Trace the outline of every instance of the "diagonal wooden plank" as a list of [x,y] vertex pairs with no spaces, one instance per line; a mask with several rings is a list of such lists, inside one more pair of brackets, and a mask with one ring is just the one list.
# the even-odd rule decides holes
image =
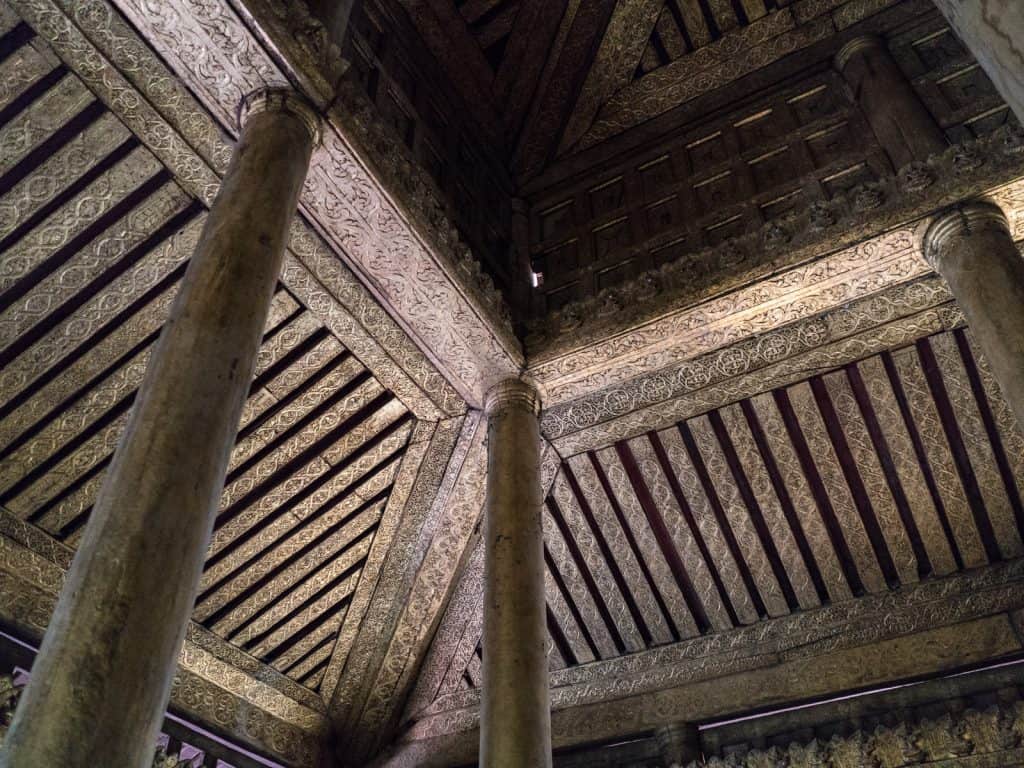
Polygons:
[[854,394],[844,371],[837,371],[822,377],[865,490],[901,582],[905,584],[917,582],[919,578],[916,558],[883,471],[879,458],[862,417]]
[[591,530],[569,485],[563,469],[557,476],[549,498],[553,498],[577,546],[582,554],[588,570],[592,574],[604,602],[608,607],[617,630],[622,638],[628,652],[639,650],[645,645],[623,596],[611,573],[610,568],[596,540],[596,535],[600,535],[605,526],[599,524],[597,533]]
[[[677,630],[681,637],[691,637],[700,634],[694,618],[687,608],[683,595],[632,486],[628,476],[613,448],[609,447],[596,452],[596,456],[610,487],[611,492],[622,511],[637,543],[639,556],[649,570],[653,584],[662,598]],[[648,447],[641,445],[633,446],[633,455],[643,467],[653,469],[655,461]],[[658,495],[656,482],[652,493]]]
[[845,540],[853,558],[859,575],[868,592],[884,592],[887,587],[874,551],[847,484],[810,386],[805,382],[787,389],[801,431],[810,451],[811,459],[816,467]]
[[956,570],[956,565],[932,495],[928,488],[909,433],[881,358],[873,357],[856,364],[874,409],[908,505],[925,547],[934,573],[938,575],[946,575]]
[[707,416],[702,416],[688,420],[687,424],[693,436],[726,517],[726,521],[735,538],[742,563],[737,563],[739,568],[745,567],[749,569],[754,584],[770,617],[789,614],[787,603],[750,517],[750,512],[742,498],[721,447]]
[[1000,440],[1018,488],[1024,488],[1024,433],[1007,401],[1004,397],[988,363],[968,328],[964,331],[996,425]]
[[672,641],[672,635],[633,550],[604,490],[588,455],[578,455],[567,462],[586,502],[592,512],[643,618],[644,622],[651,634],[652,642],[659,644]]
[[[641,437],[629,441],[629,447],[636,460],[644,483],[650,492],[667,526],[672,542],[680,556],[711,625],[716,630],[732,630],[733,624],[711,572],[712,568],[721,575],[725,591],[740,623],[754,623],[757,615],[722,536],[706,495],[701,487],[696,472],[677,428],[669,428],[657,434],[667,457],[671,471],[676,478],[696,523],[697,531],[691,530],[648,439]],[[701,536],[707,547],[710,562],[705,560],[694,536]]]
[[840,561],[814,498],[813,493],[800,464],[796,450],[788,437],[782,417],[771,395],[766,392],[751,399],[751,405],[764,434],[770,452],[778,469],[798,520],[807,540],[832,602],[850,599],[852,594]]
[[526,116],[530,100],[535,91],[544,66],[552,51],[552,41],[558,30],[559,23],[568,9],[567,0],[520,0],[520,7],[505,48],[504,56],[495,77],[492,87],[498,102],[503,105],[501,116],[507,135],[515,136]]
[[1000,472],[956,343],[950,332],[931,337],[927,342],[933,351],[962,436],[964,445],[998,543],[1000,551],[1005,558],[1017,557],[1024,553],[1024,544],[1017,528],[1013,510]]
[[[111,283],[103,293],[92,298],[34,344],[0,372],[0,400],[4,405],[29,386],[48,386],[48,371],[89,339],[148,290],[158,284],[191,256],[206,216],[202,213],[136,265]],[[154,303],[138,313],[124,333],[117,331],[110,335],[117,338],[100,342],[107,355],[115,355],[123,335],[137,336],[164,322],[174,290],[169,288]]]
[[630,82],[664,5],[664,0],[636,0],[636,2],[617,3],[594,59],[576,99],[573,111],[566,124],[559,143],[559,154],[567,153],[586,133],[602,105],[620,89]]
[[13,168],[34,149],[47,139],[65,123],[89,104],[95,98],[75,75],[67,74],[56,84],[17,115],[0,129],[0,175],[5,174]]
[[907,398],[908,406],[917,429],[953,535],[965,567],[972,568],[984,565],[987,561],[986,553],[960,476],[916,350],[912,347],[893,352],[892,359],[901,386]]
[[545,506],[543,512],[545,545],[571,599],[581,616],[601,658],[610,658],[619,655],[608,628],[594,600],[559,528],[552,518],[550,510]]
[[[186,211],[190,199],[174,183],[167,183],[77,251],[56,269],[36,282],[26,294],[12,302],[0,315],[0,349],[6,349],[36,326],[45,324],[46,320],[87,287],[96,292],[96,283],[135,249],[148,245],[156,232]],[[44,260],[54,254],[44,247],[36,253]],[[128,172],[134,174],[144,172],[139,168],[129,167]]]
[[751,489],[794,591],[801,608],[805,609],[817,607],[820,603],[816,590],[772,483],[766,465],[758,450],[748,424],[739,405],[732,405],[720,410],[720,414],[737,454],[737,458]]

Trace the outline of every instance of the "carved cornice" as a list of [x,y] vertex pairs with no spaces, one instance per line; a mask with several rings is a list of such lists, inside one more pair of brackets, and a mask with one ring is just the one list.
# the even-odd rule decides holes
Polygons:
[[542,416],[541,431],[565,456],[595,449],[652,429],[658,429],[701,412],[803,379],[808,371],[838,367],[883,350],[915,342],[918,338],[963,324],[963,318],[944,282],[932,275],[892,286],[870,296],[831,306],[828,311],[812,314],[782,327],[750,335],[723,348],[651,372],[546,410]]
[[[322,704],[315,695],[274,670],[191,623],[181,654],[171,693],[170,706],[205,724],[220,728],[241,743],[250,744],[262,752],[299,766],[316,766],[327,725]],[[73,552],[7,512],[0,509],[0,612],[6,620],[40,637],[47,626]]]
[[[755,294],[768,303],[799,292],[795,285],[805,278],[807,289],[820,283],[828,262],[837,265],[860,251],[860,270],[850,267],[846,281],[869,279],[869,293],[912,276],[907,268],[881,267],[877,256],[895,253],[894,239],[905,233],[914,240],[908,223],[985,190],[1007,208],[1014,223],[1024,190],[1022,182],[1008,183],[1024,174],[1024,131],[1007,127],[986,138],[954,147],[924,163],[911,164],[897,175],[767,225],[761,230],[647,272],[623,286],[603,291],[593,298],[569,305],[543,319],[528,339],[529,371],[544,388],[548,406],[600,390],[611,382],[599,371],[613,368],[622,379],[654,370],[661,359],[653,354],[670,346],[682,328],[697,329],[723,317],[729,304],[747,310]],[[701,352],[689,338],[684,345],[676,343],[677,355],[692,356]],[[920,260],[915,244],[907,242],[907,256]],[[732,338],[714,342],[717,347],[741,337],[734,330]],[[796,319],[782,312],[778,326]],[[890,277],[882,276],[883,269],[891,269]],[[859,297],[848,294],[845,301]]]
[[922,716],[909,712],[892,713],[899,718],[897,722],[880,724],[867,731],[850,722],[847,734],[835,734],[829,739],[795,740],[780,746],[731,751],[729,755],[714,755],[706,759],[686,763],[685,768],[819,768],[827,765],[831,768],[859,768],[863,766],[894,768],[938,764],[946,768],[992,768],[1017,764],[1024,759],[1024,705],[1018,692],[1010,689],[997,702],[983,709],[971,708],[950,711],[940,716]]

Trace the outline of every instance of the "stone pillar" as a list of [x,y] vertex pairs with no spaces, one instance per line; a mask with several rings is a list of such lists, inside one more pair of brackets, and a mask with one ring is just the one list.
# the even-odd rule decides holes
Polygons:
[[889,156],[894,166],[898,170],[913,161],[920,161],[945,150],[948,143],[942,131],[901,70],[881,38],[874,36],[862,36],[853,39],[843,47],[835,57],[835,66],[849,84],[855,100],[865,115],[879,143]]
[[513,378],[497,385],[486,394],[485,409],[488,419],[488,468],[484,523],[485,549],[485,582],[480,743],[481,768],[548,768],[552,765],[541,505],[540,469],[539,398],[533,387]]
[[263,90],[246,100],[241,137],[150,362],[129,421],[104,482],[0,756],[1,768],[118,766],[138,768],[150,767],[203,565],[226,472],[297,201],[319,131],[319,117],[294,94]]
[[960,205],[940,215],[931,223],[924,236],[923,247],[928,262],[948,283],[957,302],[962,309],[974,336],[988,362],[1006,400],[1016,415],[1019,424],[1024,426],[1024,262],[1012,238],[1007,220],[1002,210],[992,203],[976,201]]
[[700,744],[699,731],[695,725],[688,723],[678,723],[660,727],[655,732],[655,737],[664,763],[667,768],[684,768],[702,758]]
[[981,66],[1021,123],[1024,123],[1024,4],[1019,0],[935,0],[936,4],[957,34]]

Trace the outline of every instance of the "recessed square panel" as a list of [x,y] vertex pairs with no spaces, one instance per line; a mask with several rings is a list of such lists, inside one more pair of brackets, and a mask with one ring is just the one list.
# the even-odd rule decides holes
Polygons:
[[540,236],[541,240],[547,240],[558,237],[568,231],[572,225],[572,201],[569,200],[547,209],[539,213]]
[[628,247],[631,243],[628,221],[625,217],[617,220],[594,231],[594,255],[597,260],[603,260],[611,254]]
[[623,179],[619,177],[590,190],[589,197],[591,212],[594,217],[599,217],[614,211],[623,205],[625,193]]

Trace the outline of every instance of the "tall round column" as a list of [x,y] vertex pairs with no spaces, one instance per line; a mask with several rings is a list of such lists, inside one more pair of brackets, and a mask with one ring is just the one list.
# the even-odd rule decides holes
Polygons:
[[544,563],[541,511],[542,497],[539,472],[540,437],[538,420],[539,400],[536,390],[514,378],[496,386],[486,395],[485,410],[488,417],[488,468],[484,526],[485,546],[485,580],[480,765],[484,768],[550,768],[552,760],[544,583]]
[[1024,124],[1024,4],[1019,0],[935,0],[936,5],[986,73],[1019,120]]
[[299,97],[279,91],[262,91],[246,100],[241,137],[148,367],[131,416],[94,507],[0,757],[2,768],[119,766],[141,768],[150,766],[196,592],[231,452],[299,194],[319,130],[319,119]]
[[946,212],[933,221],[926,232],[923,243],[925,255],[930,264],[948,283],[967,320],[972,332],[988,362],[1004,396],[1016,415],[1019,424],[1024,426],[1024,262],[1014,242],[1004,212],[997,206],[987,202],[976,201],[961,205]]
[[835,66],[846,80],[881,146],[889,156],[895,168],[899,169],[915,160],[923,160],[932,155],[944,151],[948,145],[946,137],[890,53],[883,39],[871,34],[853,39],[840,50],[835,59]]

